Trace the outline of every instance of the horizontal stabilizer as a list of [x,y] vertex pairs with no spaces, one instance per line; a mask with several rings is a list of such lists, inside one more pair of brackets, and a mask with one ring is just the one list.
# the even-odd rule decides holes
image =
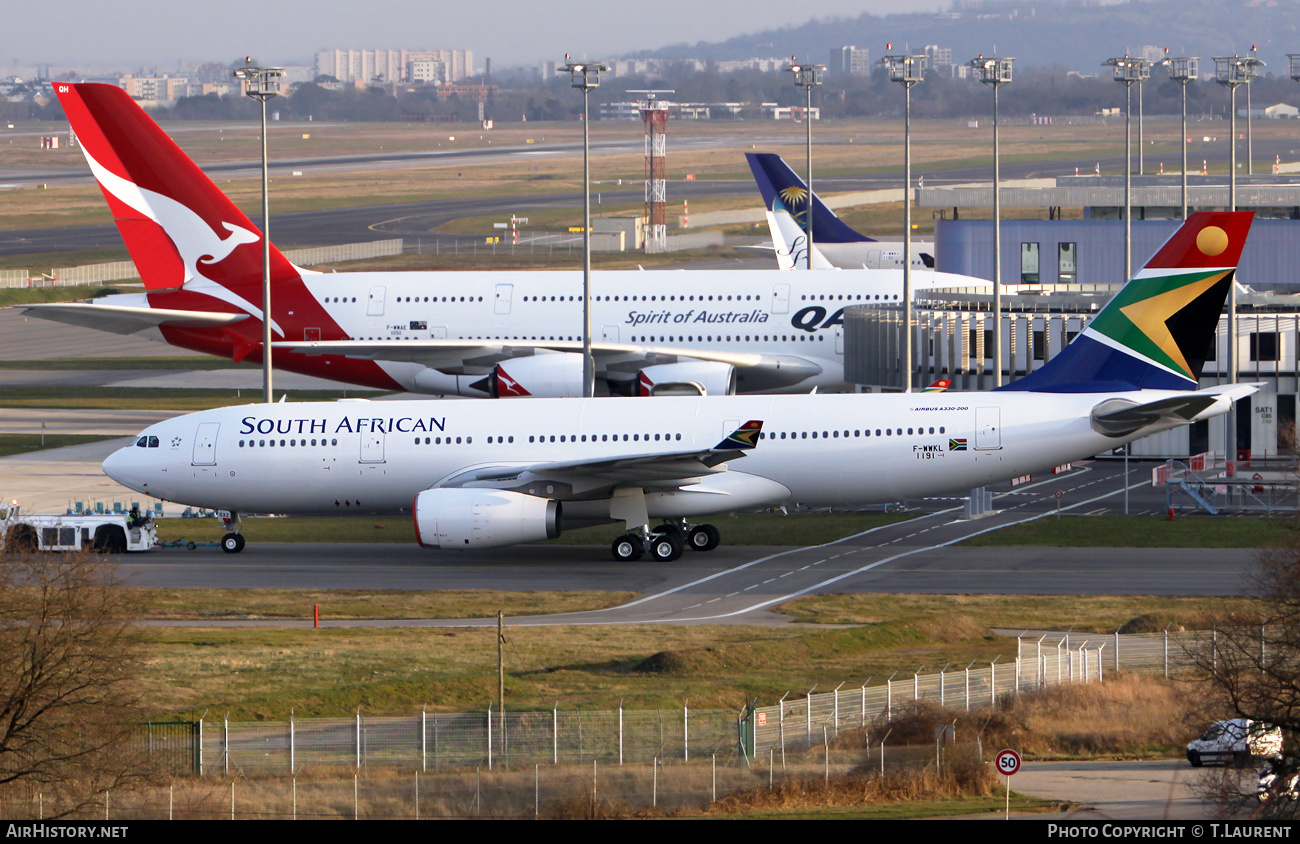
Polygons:
[[248,314],[219,313],[111,305],[84,302],[35,304],[22,306],[24,314],[63,323],[126,335],[136,334],[163,326],[190,327],[216,327],[228,325],[248,319]]
[[1149,434],[1190,423],[1210,411],[1222,412],[1236,400],[1256,392],[1259,384],[1242,384],[1188,393],[1141,404],[1123,399],[1110,399],[1096,406],[1091,415],[1091,423],[1094,430],[1103,435],[1118,438],[1142,431]]

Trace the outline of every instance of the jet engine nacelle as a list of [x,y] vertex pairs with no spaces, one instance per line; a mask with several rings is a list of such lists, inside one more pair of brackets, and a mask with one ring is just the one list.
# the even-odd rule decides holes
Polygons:
[[734,367],[729,364],[707,361],[687,361],[678,363],[650,366],[641,370],[638,379],[637,394],[641,396],[670,393],[675,394],[686,392],[698,394],[700,389],[681,390],[676,387],[699,386],[706,395],[732,395],[736,393],[736,376]]
[[496,364],[488,380],[488,391],[493,398],[522,397],[583,397],[583,371],[581,355],[568,353],[548,353],[513,359]]
[[500,547],[558,537],[562,529],[562,505],[557,501],[514,492],[484,489],[431,489],[418,493],[414,503],[414,519],[418,543],[423,547],[447,550]]

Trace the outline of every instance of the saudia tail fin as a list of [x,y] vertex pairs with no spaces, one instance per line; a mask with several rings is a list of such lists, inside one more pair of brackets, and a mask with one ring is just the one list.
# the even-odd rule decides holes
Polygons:
[[768,211],[773,213],[779,206],[788,211],[800,228],[806,230],[808,210],[811,204],[814,242],[836,243],[869,242],[875,240],[853,230],[837,216],[813,193],[810,204],[807,184],[775,153],[748,153],[746,156]]
[[[123,239],[148,290],[172,289],[200,277],[221,284],[262,278],[261,232],[122,89],[112,85],[55,83],[55,91],[107,201]],[[297,270],[271,245],[271,279],[299,276]]]
[[1195,390],[1214,336],[1253,217],[1253,212],[1201,212],[1191,215],[1183,225],[1065,349],[1037,371],[1000,389],[1048,392],[1110,392],[1137,389]]

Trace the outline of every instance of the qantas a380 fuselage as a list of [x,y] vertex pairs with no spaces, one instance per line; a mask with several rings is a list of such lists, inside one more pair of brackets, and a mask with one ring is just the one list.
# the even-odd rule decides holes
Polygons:
[[[276,368],[380,388],[439,395],[485,396],[500,388],[488,376],[507,374],[531,394],[548,395],[544,386],[580,373],[582,277],[580,272],[359,272],[326,274],[303,271],[298,279],[280,281],[273,299]],[[603,385],[634,395],[640,372],[654,366],[696,366],[681,379],[705,381],[710,393],[729,392],[708,382],[710,378],[735,379],[730,392],[788,392],[843,388],[843,311],[851,305],[900,301],[901,269],[787,273],[730,271],[603,271],[592,274],[592,328]],[[218,284],[200,279],[181,289],[112,296],[94,300],[95,305],[245,316],[261,301],[260,282]],[[161,324],[154,336],[173,345],[239,360],[260,360],[260,319],[243,319],[227,325]],[[971,278],[915,270],[912,281],[917,290],[971,286]],[[533,348],[522,356],[512,343]]]

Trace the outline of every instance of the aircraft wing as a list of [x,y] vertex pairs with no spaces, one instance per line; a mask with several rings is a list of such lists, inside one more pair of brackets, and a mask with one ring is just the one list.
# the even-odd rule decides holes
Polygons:
[[[273,348],[308,355],[338,355],[387,362],[409,362],[422,364],[450,375],[487,375],[496,364],[516,358],[549,353],[582,353],[581,341],[482,340],[430,340],[274,342]],[[821,366],[805,358],[795,356],[617,343],[592,342],[592,353],[595,358],[598,378],[623,377],[631,378],[644,367],[688,361],[704,361],[728,364],[743,372],[752,389],[772,389],[799,383],[822,372]]]
[[634,454],[588,459],[476,467],[443,479],[435,485],[440,488],[459,487],[525,488],[535,483],[562,484],[569,493],[620,485],[678,487],[701,476],[726,471],[725,463],[743,456],[757,444],[763,423],[752,419],[711,448],[647,454]]
[[24,314],[54,321],[126,335],[136,334],[163,326],[220,326],[232,324],[249,318],[247,314],[218,313],[98,304],[85,302],[34,304],[21,306]]

